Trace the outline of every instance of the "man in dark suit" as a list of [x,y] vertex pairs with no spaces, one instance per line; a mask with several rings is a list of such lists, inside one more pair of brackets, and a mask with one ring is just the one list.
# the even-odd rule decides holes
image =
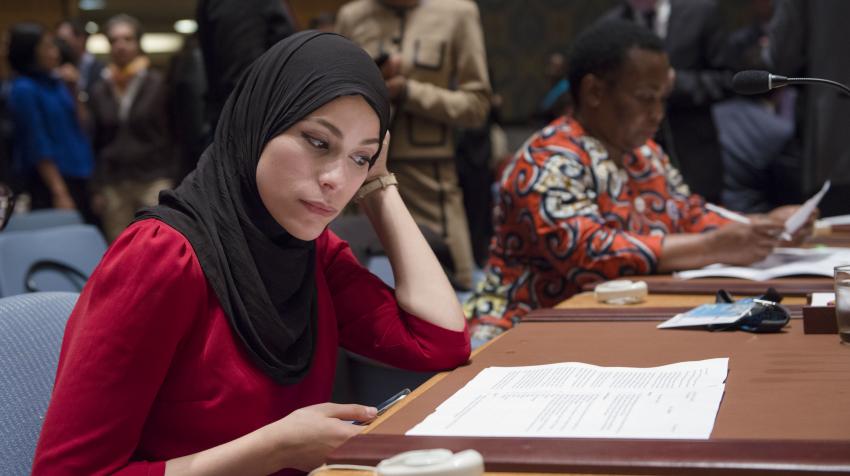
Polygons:
[[[802,199],[814,194],[828,178],[832,180],[832,187],[819,206],[822,216],[850,214],[850,150],[846,138],[850,123],[850,97],[833,88],[823,86],[807,86],[800,89],[796,135],[788,148],[789,161],[793,164],[789,169],[790,185],[786,188],[797,188],[800,192],[789,200]],[[804,76],[826,78],[845,84],[850,83],[850,57],[845,53],[850,40],[850,29],[846,24],[850,14],[850,3],[845,0],[820,0],[815,2],[798,0],[778,0],[770,29],[770,56],[774,73],[787,76]]]
[[723,177],[723,168],[717,132],[711,113],[711,105],[731,95],[731,72],[725,68],[726,37],[715,0],[626,0],[607,13],[604,18],[620,18],[634,21],[649,28],[662,38],[671,64],[675,71],[674,87],[668,101],[667,117],[657,137],[682,173],[686,182],[693,191],[712,201],[719,201]]

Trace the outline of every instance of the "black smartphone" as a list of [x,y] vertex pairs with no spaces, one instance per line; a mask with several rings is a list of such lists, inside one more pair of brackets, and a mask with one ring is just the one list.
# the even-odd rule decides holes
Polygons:
[[[387,399],[376,406],[377,410],[376,418],[386,412],[388,409],[411,393],[411,389],[405,388],[396,394]],[[354,421],[351,423],[358,425],[364,425],[369,423],[375,419],[370,420],[362,421]]]

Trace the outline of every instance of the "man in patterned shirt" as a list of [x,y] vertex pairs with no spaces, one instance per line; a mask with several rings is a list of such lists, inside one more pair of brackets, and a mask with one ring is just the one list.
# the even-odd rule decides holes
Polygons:
[[[575,107],[573,117],[560,117],[538,132],[523,145],[503,172],[494,218],[495,233],[484,278],[466,304],[466,313],[472,320],[474,340],[484,341],[513,326],[528,310],[552,306],[580,291],[583,285],[630,275],[641,275],[700,267],[717,262],[746,265],[766,257],[777,244],[783,221],[798,207],[782,207],[764,215],[750,215],[751,224],[732,222],[706,209],[704,199],[690,192],[662,149],[651,139],[661,123],[673,75],[660,38],[630,22],[611,20],[596,24],[577,38],[571,55],[569,79]],[[801,239],[809,227],[794,238]]]

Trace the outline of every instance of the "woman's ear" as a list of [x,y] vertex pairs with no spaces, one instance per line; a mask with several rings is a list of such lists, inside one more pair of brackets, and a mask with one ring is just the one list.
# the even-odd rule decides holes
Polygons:
[[596,108],[601,102],[602,96],[604,93],[604,81],[593,74],[586,74],[581,80],[581,87],[580,91],[581,99],[580,103],[585,106]]

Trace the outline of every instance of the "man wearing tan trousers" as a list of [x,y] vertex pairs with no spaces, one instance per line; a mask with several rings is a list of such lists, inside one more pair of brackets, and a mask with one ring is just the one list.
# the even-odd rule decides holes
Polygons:
[[452,279],[456,287],[469,288],[472,284],[473,261],[469,233],[456,171],[453,129],[457,127],[470,128],[481,126],[487,116],[491,91],[487,71],[487,64],[478,8],[471,0],[355,0],[343,6],[337,17],[336,31],[359,44],[381,65],[394,106],[389,169],[396,174],[402,195],[417,222],[441,234],[451,252],[454,268]]

